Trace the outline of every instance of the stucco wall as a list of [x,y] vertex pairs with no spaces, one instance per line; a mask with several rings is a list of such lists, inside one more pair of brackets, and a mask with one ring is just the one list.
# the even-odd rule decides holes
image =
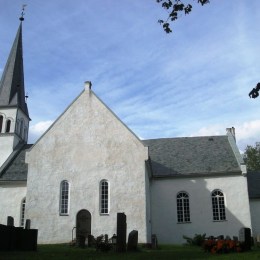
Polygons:
[[[13,150],[21,140],[23,140],[27,143],[29,124],[29,120],[25,114],[19,109],[15,108],[4,108],[6,109],[1,109],[0,114],[3,118],[3,123],[2,130],[0,134],[0,166],[2,165],[13,151]],[[10,132],[6,134],[6,124],[7,120],[11,120]],[[19,124],[23,119],[23,129],[17,129],[17,123]],[[22,130],[22,134],[20,136],[20,130]]]
[[[27,155],[27,160],[29,164],[28,181],[28,191],[26,211],[27,217],[31,219],[32,227],[38,229],[38,243],[59,243],[71,241],[72,228],[76,225],[76,214],[82,209],[88,210],[91,214],[92,222],[91,229],[94,236],[107,233],[111,237],[116,231],[116,212],[124,212],[127,217],[127,233],[134,229],[139,230],[139,242],[146,242],[147,237],[146,218],[145,161],[148,155],[148,151],[134,134],[130,132],[100,100],[90,91],[85,90],[35,145]],[[99,214],[99,184],[102,179],[108,180],[110,187],[110,214],[103,216]],[[68,216],[59,216],[59,202],[60,184],[63,179],[70,182],[70,208]]]
[[22,201],[26,196],[26,184],[10,184],[4,183],[6,184],[0,184],[0,199],[1,197],[0,204],[0,223],[6,225],[7,223],[7,217],[11,215],[14,219],[14,225],[16,226],[20,226],[21,209],[21,205]]
[[252,230],[253,236],[255,236],[260,235],[260,217],[259,219],[260,213],[260,199],[250,199],[250,208],[251,212]]
[[[169,179],[153,180],[151,188],[152,192],[152,233],[157,234],[159,243],[172,243],[181,244],[185,242],[183,235],[192,237],[196,234],[201,234],[206,233],[208,237],[211,235],[216,236],[221,235],[238,236],[239,229],[242,227],[251,227],[247,187],[246,178],[242,176],[234,177],[199,178],[191,179]],[[225,195],[226,215],[226,221],[214,222],[212,214],[211,192],[215,189],[221,189]],[[191,223],[177,224],[177,215],[176,194],[181,191],[185,191],[189,194],[190,204],[190,213]]]

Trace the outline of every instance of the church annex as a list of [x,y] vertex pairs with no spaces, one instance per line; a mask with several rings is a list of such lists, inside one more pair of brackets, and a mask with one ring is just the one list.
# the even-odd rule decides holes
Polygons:
[[[91,88],[91,82],[86,82],[82,91],[34,145],[27,144],[30,118],[26,102],[23,65],[22,32],[22,20],[21,22],[0,81],[0,224],[6,224],[7,216],[14,216],[15,226],[24,226],[25,219],[30,219],[32,228],[38,229],[38,243],[66,243],[71,241],[73,233],[76,238],[81,231],[96,236],[107,233],[110,238],[116,231],[116,218],[118,212],[124,212],[127,217],[127,233],[133,230],[138,230],[140,243],[150,242],[152,234],[156,233],[159,243],[184,243],[183,235],[192,237],[197,234],[237,236],[241,227],[251,227],[254,236],[259,232],[259,223],[255,215],[259,210],[259,197],[248,185],[246,168],[236,145],[234,128],[227,128],[227,135],[219,136],[168,138],[141,140],[101,101]],[[254,196],[254,218],[251,225],[250,205],[252,210],[250,195]]]

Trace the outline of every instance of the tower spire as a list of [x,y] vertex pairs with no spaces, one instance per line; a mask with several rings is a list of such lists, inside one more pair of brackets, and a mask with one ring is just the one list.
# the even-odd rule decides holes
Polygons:
[[24,81],[23,59],[22,36],[22,21],[24,20],[23,15],[24,17],[24,11],[25,5],[23,5],[22,12],[20,19],[21,21],[12,47],[4,70],[2,76],[0,83],[0,107],[19,107],[25,114],[29,118],[28,110],[27,105],[25,100]]

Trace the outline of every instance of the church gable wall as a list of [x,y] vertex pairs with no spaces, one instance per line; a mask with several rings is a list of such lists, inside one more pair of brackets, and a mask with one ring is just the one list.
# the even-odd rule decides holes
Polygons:
[[[115,116],[95,95],[92,91],[85,90],[34,146],[27,156],[27,160],[29,164],[28,181],[28,196],[26,214],[32,221],[32,226],[39,229],[39,243],[57,243],[70,241],[72,229],[76,224],[76,214],[82,209],[89,210],[92,220],[91,229],[94,236],[106,233],[111,237],[116,231],[116,212],[124,212],[127,217],[128,232],[134,229],[139,230],[139,240],[145,242],[147,237],[146,222],[145,161],[148,155],[148,151],[134,134],[125,127]],[[60,183],[64,180],[68,181],[70,188],[69,213],[67,216],[60,216],[59,211]],[[110,196],[109,214],[104,215],[100,214],[99,202],[100,180],[107,180],[109,184]]]

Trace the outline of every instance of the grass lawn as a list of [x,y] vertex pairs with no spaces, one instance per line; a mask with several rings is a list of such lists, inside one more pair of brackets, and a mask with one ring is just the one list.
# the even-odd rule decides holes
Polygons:
[[63,245],[39,245],[37,252],[0,252],[0,260],[9,260],[16,259],[20,260],[41,259],[53,259],[57,260],[62,259],[119,259],[129,259],[133,260],[138,259],[142,260],[147,259],[206,259],[232,259],[236,260],[243,259],[256,259],[260,260],[260,248],[253,248],[250,252],[240,253],[231,253],[224,255],[212,255],[208,253],[204,253],[202,249],[198,247],[188,246],[164,245],[160,246],[160,249],[156,250],[141,249],[137,252],[122,253],[108,252],[96,252],[95,249],[83,249],[62,244]]

